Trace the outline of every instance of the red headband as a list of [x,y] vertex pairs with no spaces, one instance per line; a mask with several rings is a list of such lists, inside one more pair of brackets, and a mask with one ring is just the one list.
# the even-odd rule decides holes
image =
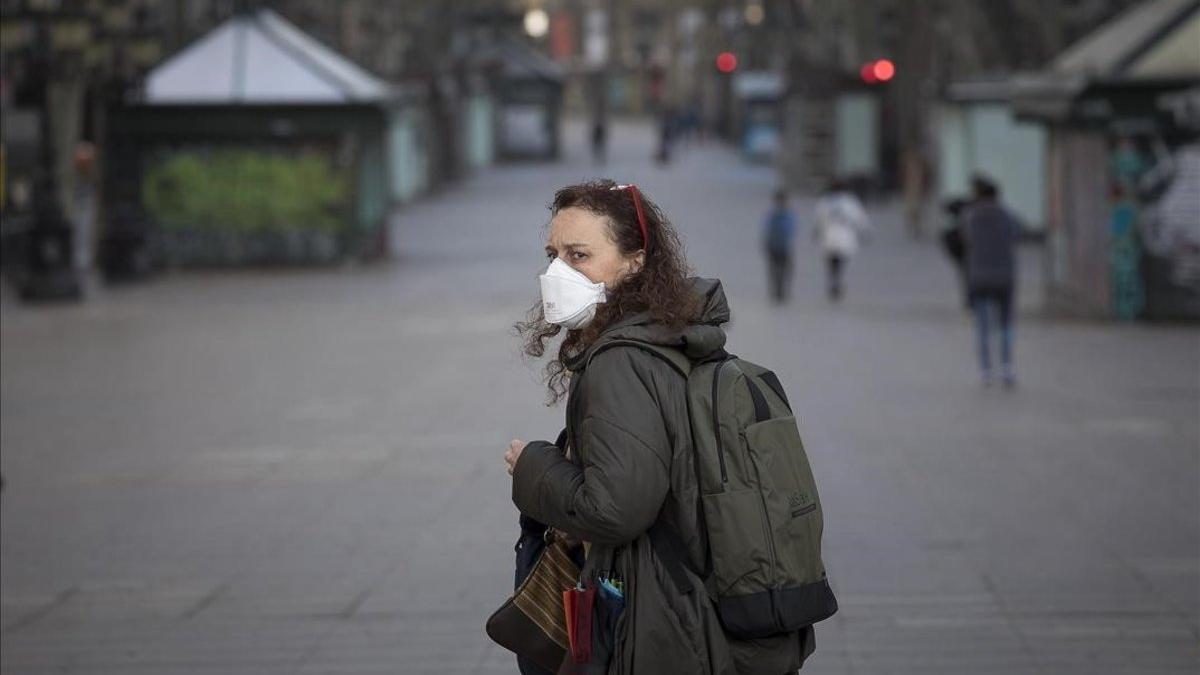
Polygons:
[[638,189],[636,185],[632,184],[626,185],[617,185],[611,190],[629,190],[634,204],[639,226],[643,237],[643,249],[648,248],[648,231],[643,209]]

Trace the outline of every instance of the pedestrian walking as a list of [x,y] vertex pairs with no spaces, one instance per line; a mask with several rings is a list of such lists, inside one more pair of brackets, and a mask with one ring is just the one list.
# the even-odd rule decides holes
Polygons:
[[843,296],[845,271],[850,259],[858,250],[860,239],[869,232],[870,221],[860,200],[841,180],[836,179],[830,183],[826,192],[818,200],[815,208],[816,220],[813,237],[819,244],[826,262],[827,278],[827,295],[831,302],[839,302]]
[[771,296],[775,303],[786,303],[789,293],[792,271],[792,245],[796,228],[795,215],[788,207],[786,191],[779,189],[775,193],[772,207],[764,219],[763,239],[768,271],[768,282]]
[[1138,204],[1122,182],[1114,182],[1110,189],[1111,212],[1110,217],[1110,284],[1114,314],[1125,321],[1137,318],[1145,307],[1146,296],[1141,265],[1143,253],[1137,229]]
[[[571,644],[559,672],[657,674],[664,673],[794,673],[815,648],[812,625],[837,610],[823,572],[807,593],[765,589],[742,609],[770,622],[769,629],[750,640],[710,597],[704,582],[717,580],[723,555],[742,555],[746,545],[721,554],[712,542],[723,533],[706,524],[701,504],[701,444],[712,443],[692,436],[687,377],[680,377],[680,364],[662,355],[665,350],[690,363],[723,363],[729,308],[719,280],[691,277],[676,232],[660,209],[635,186],[598,181],[563,188],[555,194],[546,251],[550,264],[540,279],[542,299],[518,327],[527,356],[545,356],[551,338],[564,337],[545,370],[551,403],[566,399],[567,427],[556,442],[513,440],[504,456],[512,481],[512,497],[528,529],[530,519],[547,524],[553,541],[579,542],[584,552],[578,585],[526,584],[489,622],[489,635],[514,637],[505,607],[533,598],[533,614],[550,620],[539,630],[563,633]],[[819,533],[821,525],[804,521],[817,507],[813,490],[788,487],[778,503],[805,532]],[[762,531],[759,521],[739,521],[737,517],[758,518],[763,502],[746,500],[745,507],[721,512],[730,531]],[[558,554],[543,568],[548,579],[572,567],[565,556]],[[721,381],[729,395],[748,393],[751,385],[731,375]],[[550,605],[562,594],[557,616],[569,616],[566,631],[536,604]],[[816,611],[789,614],[794,603],[812,603],[820,597]],[[773,407],[787,402],[764,385]],[[780,463],[773,469],[778,486],[787,472]],[[769,596],[780,614],[758,606]],[[789,539],[790,552],[810,542]],[[731,400],[724,412],[742,409]],[[765,548],[753,553],[766,560]],[[746,566],[738,578],[746,584]],[[808,566],[823,571],[818,560]],[[730,481],[739,469],[730,466]]]
[[71,218],[73,229],[73,265],[85,278],[90,274],[94,261],[96,216],[98,203],[98,187],[96,181],[96,147],[90,142],[82,141],[76,147],[73,160],[75,175]]
[[659,121],[659,140],[655,155],[656,162],[661,166],[670,164],[676,128],[675,110],[670,107],[665,107],[660,114]]
[[591,145],[593,162],[598,165],[602,165],[606,162],[607,148],[607,123],[601,119],[597,119],[593,125],[591,135]]
[[999,202],[1001,189],[990,179],[977,174],[972,180],[973,201],[967,211],[964,233],[966,248],[966,275],[977,332],[979,366],[983,385],[990,386],[996,381],[991,356],[992,319],[996,320],[1001,362],[1000,377],[1005,387],[1013,387],[1016,381],[1012,355],[1013,333],[1013,301],[1017,266],[1016,249],[1020,230],[1018,222]]

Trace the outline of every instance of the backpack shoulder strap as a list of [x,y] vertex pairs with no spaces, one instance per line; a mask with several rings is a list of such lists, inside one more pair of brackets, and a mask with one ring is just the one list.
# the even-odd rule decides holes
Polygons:
[[622,346],[636,347],[652,354],[665,361],[684,377],[687,378],[692,368],[692,362],[681,350],[661,345],[657,345],[630,339],[616,339],[604,343],[592,352],[588,357],[585,369],[598,354],[611,348]]

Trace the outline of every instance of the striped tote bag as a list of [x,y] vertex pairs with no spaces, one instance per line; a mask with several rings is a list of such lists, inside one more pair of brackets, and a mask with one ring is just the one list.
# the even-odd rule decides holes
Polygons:
[[566,544],[559,539],[548,543],[529,574],[510,599],[491,615],[486,624],[487,635],[496,643],[552,672],[558,669],[568,649],[568,641],[562,592],[576,586],[580,571],[568,552]]

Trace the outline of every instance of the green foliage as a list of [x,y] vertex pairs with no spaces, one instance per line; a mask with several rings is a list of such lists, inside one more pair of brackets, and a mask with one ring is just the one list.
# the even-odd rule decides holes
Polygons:
[[241,232],[298,230],[336,231],[346,226],[347,176],[335,172],[328,157],[314,153],[293,156],[257,150],[230,149],[211,151],[186,151],[173,154],[147,171],[143,183],[143,200],[150,215],[165,229],[219,230]]

